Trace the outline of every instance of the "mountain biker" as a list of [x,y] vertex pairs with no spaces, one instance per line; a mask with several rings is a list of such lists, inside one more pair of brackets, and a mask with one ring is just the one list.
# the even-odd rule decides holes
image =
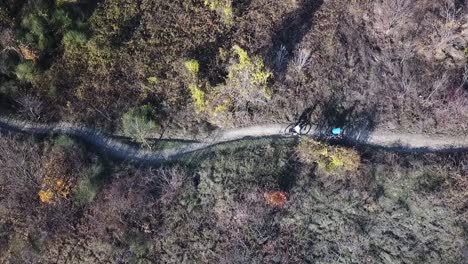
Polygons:
[[331,131],[333,136],[339,139],[343,138],[342,137],[342,129],[338,127],[334,128]]
[[[314,106],[306,108],[302,113],[295,124],[294,127],[289,128],[288,134],[289,133],[290,133],[294,135],[299,135],[306,134],[310,131],[311,127],[310,121],[311,117],[311,115],[317,106],[315,104]],[[308,129],[306,128],[309,127]]]

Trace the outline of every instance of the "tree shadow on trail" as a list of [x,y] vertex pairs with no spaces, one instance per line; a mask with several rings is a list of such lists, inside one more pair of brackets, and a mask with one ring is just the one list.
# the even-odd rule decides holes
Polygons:
[[331,132],[333,128],[341,128],[343,132],[341,142],[352,144],[356,142],[366,142],[373,131],[374,131],[377,124],[378,117],[378,113],[376,106],[366,107],[359,106],[357,102],[352,105],[353,106],[347,107],[343,106],[337,98],[332,98],[323,104],[318,117],[315,122],[316,128],[314,133],[314,137],[324,140],[329,139],[332,134]]
[[297,45],[301,43],[304,37],[310,30],[313,24],[313,16],[323,3],[323,0],[303,0],[300,7],[286,15],[282,22],[275,31],[272,37],[272,48],[269,53],[271,58],[275,58],[275,69],[277,74],[282,75],[288,67],[290,60],[283,61],[283,56],[286,57],[286,54],[291,54],[296,50]]

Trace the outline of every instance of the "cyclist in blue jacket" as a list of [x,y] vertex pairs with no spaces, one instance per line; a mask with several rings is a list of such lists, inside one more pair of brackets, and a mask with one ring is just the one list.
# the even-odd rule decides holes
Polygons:
[[331,131],[333,136],[337,138],[342,138],[342,129],[338,127],[334,128]]

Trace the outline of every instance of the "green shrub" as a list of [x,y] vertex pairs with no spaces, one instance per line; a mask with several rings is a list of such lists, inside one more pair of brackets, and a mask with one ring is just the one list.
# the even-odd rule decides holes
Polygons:
[[150,249],[150,245],[145,238],[144,234],[143,234],[139,232],[129,231],[126,235],[126,240],[128,244],[129,251],[134,254],[135,257],[141,257],[148,253],[149,249]]
[[15,74],[18,79],[22,81],[29,82],[35,81],[34,80],[38,73],[38,71],[33,62],[29,61],[27,61],[22,63],[18,64],[15,70]]
[[35,14],[30,14],[23,18],[21,25],[26,31],[24,38],[27,42],[36,48],[40,50],[44,50],[49,47],[50,42],[46,35],[47,20],[45,18],[45,14],[38,13],[40,14],[33,13]]
[[87,39],[86,35],[80,32],[71,30],[73,31],[68,31],[63,37],[62,42],[64,49],[64,53],[66,54],[79,53],[79,48],[83,46],[87,43]]
[[54,146],[65,147],[65,148],[74,146],[75,144],[75,143],[73,139],[67,136],[63,135],[62,135],[58,137],[54,140]]
[[[230,56],[238,61],[231,64],[228,69],[228,75],[224,83],[213,88],[206,84],[202,90],[202,85],[200,81],[197,77],[199,70],[199,64],[197,60],[186,61],[185,66],[190,74],[190,82],[188,86],[197,112],[203,112],[209,115],[212,123],[226,123],[229,115],[229,110],[234,109],[245,109],[248,107],[257,107],[271,99],[272,94],[267,82],[272,75],[265,67],[262,59],[258,56],[250,57],[248,53],[238,45],[234,45],[231,52]],[[225,51],[220,48],[220,57],[226,57]]]
[[88,42],[81,46],[75,46],[71,49],[65,50],[65,54],[67,61],[73,64],[86,65],[89,71],[96,72],[96,73],[107,72],[108,66],[114,58],[115,54],[110,47],[101,45],[97,43],[95,38],[91,38]]
[[21,22],[21,27],[23,32],[22,39],[31,46],[42,51],[54,48],[56,48],[64,36],[64,32],[69,32],[63,42],[68,43],[82,44],[86,42],[86,38],[84,34],[76,32],[83,28],[85,24],[78,18],[75,22],[70,16],[74,16],[64,9],[55,9],[43,1],[37,1],[37,4],[32,4],[25,9],[26,13]]
[[81,206],[85,205],[93,201],[97,193],[99,186],[99,181],[98,177],[102,172],[103,167],[99,164],[95,164],[90,168],[84,171],[81,178],[79,180],[74,193],[73,199],[76,205]]
[[54,27],[56,31],[64,31],[64,30],[69,28],[72,26],[73,22],[72,20],[64,10],[60,9],[54,12],[49,22]]
[[127,136],[134,138],[137,142],[145,144],[149,146],[147,143],[147,138],[154,134],[159,132],[160,128],[153,119],[154,117],[154,113],[150,105],[145,105],[140,107],[132,109],[126,113],[122,117],[122,127],[123,133]]
[[431,192],[435,192],[440,190],[446,185],[447,181],[447,179],[443,176],[448,174],[447,172],[445,173],[441,173],[438,171],[425,171],[418,177],[417,178],[418,188],[420,191]]

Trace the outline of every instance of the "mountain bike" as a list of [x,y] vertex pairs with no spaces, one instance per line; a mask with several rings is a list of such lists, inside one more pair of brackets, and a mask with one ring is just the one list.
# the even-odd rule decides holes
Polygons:
[[[298,120],[297,122],[289,124],[284,131],[284,134],[289,135],[304,135],[308,134],[311,130],[312,128],[312,124],[307,120]],[[296,131],[295,129],[298,125],[299,127],[299,131]]]

